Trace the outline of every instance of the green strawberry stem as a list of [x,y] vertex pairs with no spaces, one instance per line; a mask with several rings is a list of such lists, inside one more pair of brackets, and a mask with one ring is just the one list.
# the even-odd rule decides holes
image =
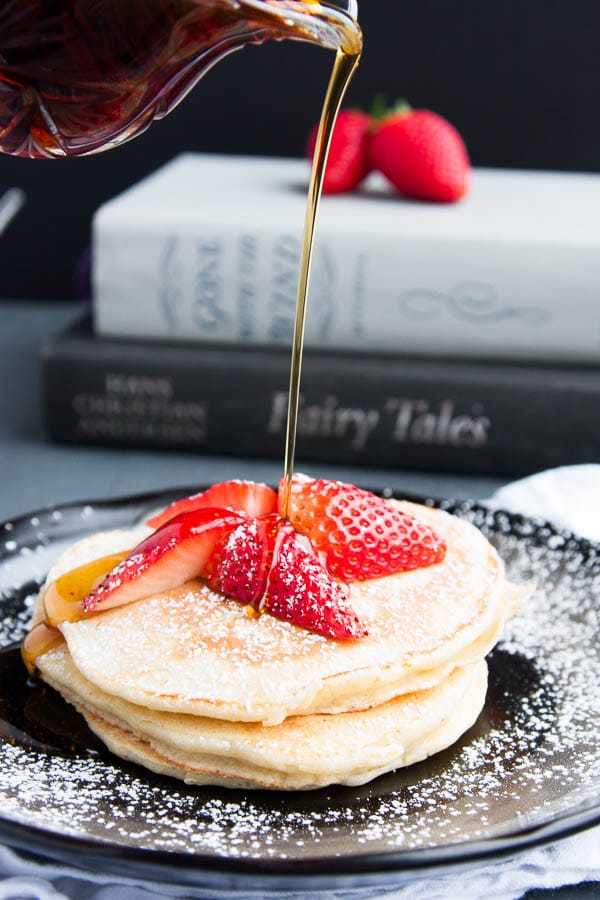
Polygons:
[[407,114],[412,111],[412,108],[406,100],[402,99],[397,100],[389,107],[384,95],[377,95],[374,99],[371,108],[370,114],[374,121],[381,121],[389,116],[396,115],[402,115]]

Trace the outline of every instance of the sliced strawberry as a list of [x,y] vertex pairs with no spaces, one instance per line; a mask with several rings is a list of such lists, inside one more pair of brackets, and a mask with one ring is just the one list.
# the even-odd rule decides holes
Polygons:
[[246,518],[245,514],[229,510],[211,507],[181,514],[172,519],[142,542],[120,563],[105,578],[82,602],[82,609],[86,614],[130,603],[150,596],[163,590],[177,587],[194,578],[203,574],[206,561],[219,540]]
[[265,607],[275,616],[328,637],[339,639],[361,638],[367,635],[367,631],[348,602],[347,595],[342,585],[332,580],[327,570],[312,551],[303,547],[296,533],[291,529],[284,533],[278,551],[277,565],[274,565],[270,573],[265,596]]
[[278,532],[284,520],[276,514],[260,518],[253,518],[239,525],[217,543],[206,564],[205,575],[211,588],[233,598],[237,599],[258,609],[262,600],[273,559],[273,552]]
[[147,524],[156,530],[176,515],[207,507],[220,507],[245,512],[251,516],[258,516],[277,511],[277,495],[275,491],[265,484],[239,480],[231,480],[213,485],[205,491],[189,497],[176,501],[159,514],[148,520]]
[[297,531],[307,536],[315,549],[323,555],[328,571],[335,577],[343,581],[366,580],[397,572],[425,567],[439,562],[445,557],[446,545],[433,529],[373,494],[350,484],[322,479],[308,479],[302,476],[293,476],[288,511],[288,519]]
[[367,632],[350,606],[344,588],[333,580],[315,555],[309,543],[299,537],[292,526],[278,515],[272,514],[242,523],[219,541],[206,565],[207,578],[210,586],[255,608],[322,635],[338,639],[362,638]]

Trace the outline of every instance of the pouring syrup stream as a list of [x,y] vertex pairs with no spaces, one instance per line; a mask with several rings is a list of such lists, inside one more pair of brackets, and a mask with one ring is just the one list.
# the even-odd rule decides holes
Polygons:
[[286,434],[282,507],[282,515],[287,518],[295,456],[306,309],[318,206],[321,195],[326,165],[334,127],[342,101],[351,78],[359,63],[362,43],[360,31],[356,32],[354,45],[347,49],[343,46],[337,53],[321,115],[309,186],[298,282],[294,329],[292,344]]

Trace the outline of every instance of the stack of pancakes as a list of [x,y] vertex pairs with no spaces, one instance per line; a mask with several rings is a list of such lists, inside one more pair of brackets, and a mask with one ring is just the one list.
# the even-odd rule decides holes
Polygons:
[[[483,535],[468,523],[439,510],[403,502],[398,505],[436,529],[448,544],[445,560],[435,566],[349,585],[350,602],[370,634],[361,640],[335,641],[267,615],[253,616],[241,603],[210,590],[202,580],[60,627],[66,641],[37,659],[41,675],[84,715],[89,725],[113,752],[159,773],[175,776],[189,783],[277,789],[306,789],[332,784],[360,785],[383,773],[420,760],[450,745],[474,723],[485,701],[487,674],[485,656],[526,591],[507,582],[501,560]],[[148,528],[92,535],[69,549],[49,572],[48,583],[73,568],[110,553],[131,548],[148,533]],[[43,588],[33,622],[43,617]]]

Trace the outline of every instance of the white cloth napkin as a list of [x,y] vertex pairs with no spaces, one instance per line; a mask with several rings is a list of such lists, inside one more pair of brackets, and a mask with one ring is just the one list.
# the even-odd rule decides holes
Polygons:
[[589,465],[567,466],[544,471],[512,483],[498,490],[488,502],[490,506],[545,519],[560,527],[564,528],[595,541],[600,541],[600,465]]
[[[313,893],[300,892],[264,893],[251,891],[236,894],[211,888],[205,890],[141,882],[81,871],[59,864],[32,859],[0,845],[0,900],[147,900],[158,898],[178,898],[185,900],[229,900],[242,897],[246,900],[279,900],[284,897],[299,900],[315,900],[318,896],[330,900],[452,900],[459,896],[465,900],[516,900],[530,889],[541,888],[547,889],[589,881],[600,881],[600,826],[549,846],[532,849],[513,858],[438,875],[434,873],[413,873],[385,888],[366,888]],[[499,490],[487,503],[491,506],[542,518],[594,540],[600,540],[600,465],[582,465],[549,470],[513,483]]]

